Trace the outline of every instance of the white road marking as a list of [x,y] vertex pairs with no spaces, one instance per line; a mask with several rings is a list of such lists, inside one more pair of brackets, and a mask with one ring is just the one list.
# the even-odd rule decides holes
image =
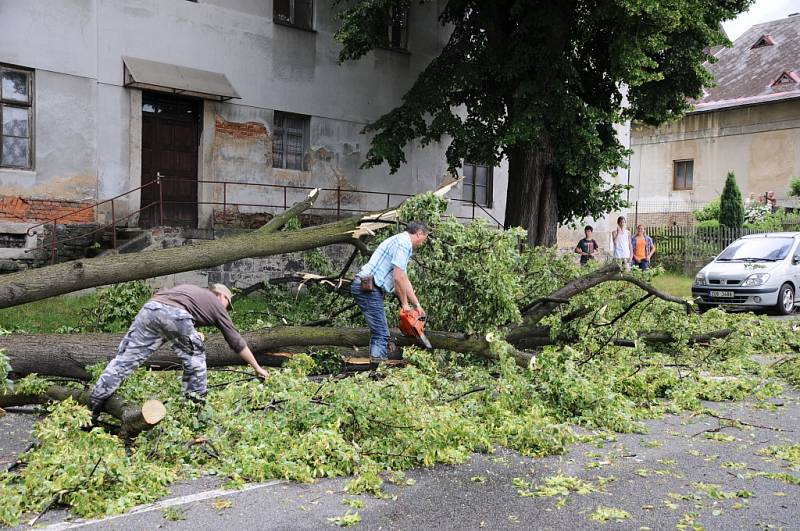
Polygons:
[[72,522],[66,521],[50,525],[44,528],[47,531],[57,531],[78,528],[99,523],[103,523],[135,515],[164,509],[170,507],[182,505],[206,500],[222,496],[231,495],[255,490],[281,484],[286,482],[279,480],[274,480],[268,482],[249,485],[241,489],[216,489],[189,495],[164,500],[150,504],[142,505],[134,508],[124,514],[86,521]]

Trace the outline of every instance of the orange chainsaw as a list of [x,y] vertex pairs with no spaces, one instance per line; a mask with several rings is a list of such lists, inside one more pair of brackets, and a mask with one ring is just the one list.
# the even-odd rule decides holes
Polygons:
[[405,310],[401,308],[399,318],[399,327],[404,336],[418,338],[424,345],[429,350],[433,348],[426,336],[424,332],[427,317],[421,313],[419,309],[415,308],[410,311]]

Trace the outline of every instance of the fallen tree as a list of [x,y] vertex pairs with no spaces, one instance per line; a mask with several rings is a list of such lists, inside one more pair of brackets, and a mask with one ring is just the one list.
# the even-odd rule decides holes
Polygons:
[[[112,360],[122,336],[118,334],[82,334],[78,335],[48,334],[29,335],[15,334],[0,338],[0,349],[4,349],[14,373],[20,375],[34,374],[70,377],[88,381],[90,376],[86,369],[91,364]],[[522,324],[509,327],[504,338],[517,349],[513,354],[518,365],[528,367],[534,355],[526,351],[548,345],[570,343],[576,338],[566,333],[553,338],[549,327],[539,325],[540,321],[579,294],[606,282],[626,282],[645,290],[648,297],[656,297],[685,307],[689,311],[693,311],[690,303],[661,292],[639,279],[621,271],[617,263],[612,263],[569,282],[551,294],[530,304]],[[279,326],[243,334],[260,364],[268,366],[280,366],[286,361],[287,355],[275,353],[290,347],[332,346],[352,348],[363,348],[369,345],[370,330],[363,328],[301,326]],[[478,335],[428,330],[427,335],[434,348],[473,354],[492,359],[496,357],[489,338]],[[221,337],[215,336],[206,341],[207,366],[214,367],[242,364],[240,357],[230,349]],[[618,346],[635,346],[637,340],[649,343],[669,343],[675,340],[668,331],[641,331],[639,338],[618,338],[611,341]],[[181,367],[180,359],[167,349],[161,349],[146,361],[145,366],[157,369],[176,369]],[[392,333],[392,341],[399,346],[420,345],[416,339],[402,336],[396,328]],[[699,336],[690,341],[701,342],[724,337],[731,332],[724,330]],[[298,282],[321,277],[311,275],[291,277]]]
[[[128,437],[132,437],[157,425],[166,416],[166,409],[162,402],[155,400],[148,400],[138,406],[131,404],[116,396],[112,396],[104,403],[104,411],[121,421],[121,433]],[[43,404],[51,402],[60,402],[70,398],[81,404],[89,406],[90,402],[90,389],[79,390],[58,385],[52,385],[40,392],[32,394],[16,394],[12,393],[0,394],[0,408],[5,408],[33,404]]]

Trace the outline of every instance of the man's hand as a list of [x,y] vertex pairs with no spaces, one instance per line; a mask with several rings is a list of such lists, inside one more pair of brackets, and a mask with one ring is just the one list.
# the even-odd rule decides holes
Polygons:
[[197,331],[197,334],[202,342],[206,341],[205,340],[205,335],[201,332]]
[[256,367],[258,368],[254,369],[257,376],[263,380],[267,380],[269,377],[269,375],[267,371],[260,367]]
[[421,305],[417,305],[417,308],[423,317],[427,316],[425,311]]

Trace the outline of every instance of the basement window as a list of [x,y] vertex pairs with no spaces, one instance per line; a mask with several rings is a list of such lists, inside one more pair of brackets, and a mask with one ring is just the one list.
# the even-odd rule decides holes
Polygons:
[[0,233],[0,248],[24,248],[26,243],[26,236],[24,233],[20,234],[12,233]]
[[693,160],[677,160],[673,162],[673,190],[679,191],[680,190],[693,190]]
[[760,37],[751,47],[751,49],[755,49],[770,46],[774,46],[775,42],[774,38],[769,34],[765,34]]
[[285,25],[293,26],[302,29],[311,30],[313,26],[313,0],[274,0],[273,18],[274,22]]

